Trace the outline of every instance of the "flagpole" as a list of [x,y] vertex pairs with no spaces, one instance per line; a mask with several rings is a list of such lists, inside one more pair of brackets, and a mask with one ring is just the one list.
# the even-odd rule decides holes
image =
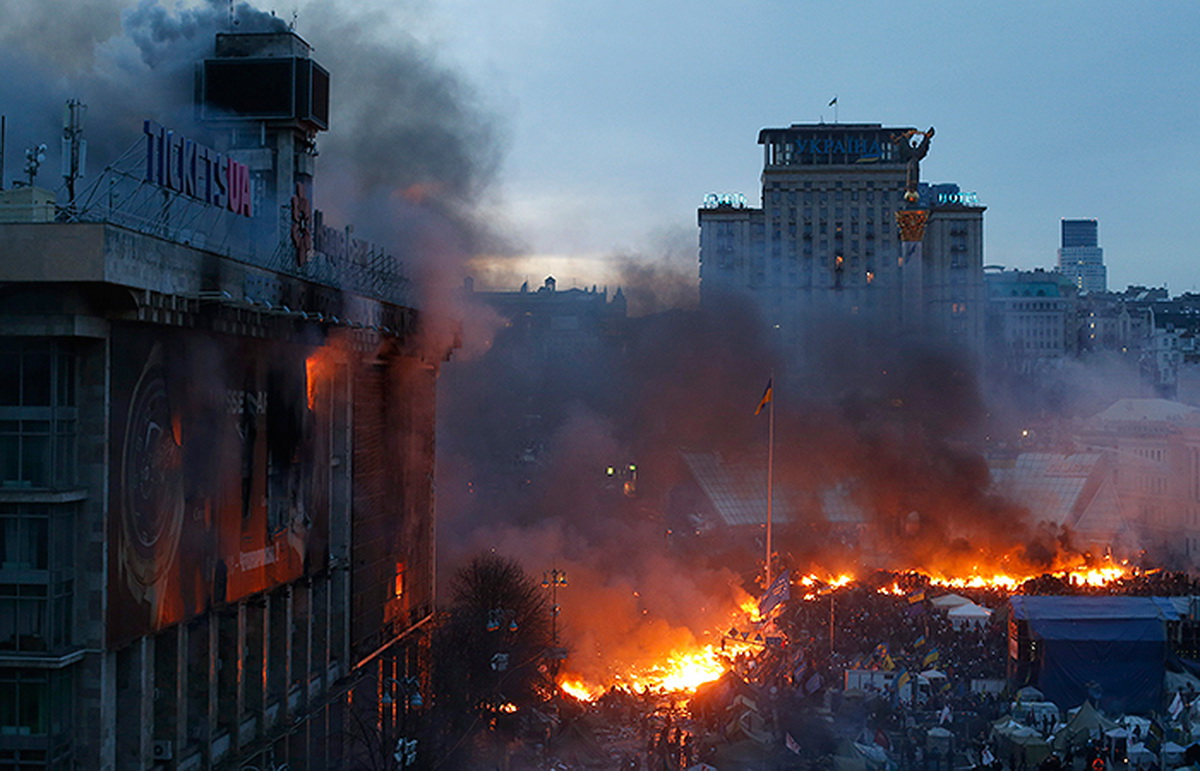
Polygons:
[[[765,585],[768,589],[771,585],[772,535],[773,503],[773,460],[775,397],[773,392],[772,397],[768,405],[769,411],[767,487],[766,532],[765,580]],[[773,371],[770,381],[773,390]]]

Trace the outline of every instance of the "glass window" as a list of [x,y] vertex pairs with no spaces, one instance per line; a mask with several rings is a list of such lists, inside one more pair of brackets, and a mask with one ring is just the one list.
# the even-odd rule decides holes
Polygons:
[[67,671],[24,669],[0,669],[0,734],[27,736],[52,735],[63,736],[70,728],[69,717],[71,713],[71,673]]
[[58,649],[70,643],[72,617],[74,507],[42,504],[2,504],[0,508],[0,650],[41,652]]
[[64,488],[74,484],[76,467],[76,396],[74,355],[65,345],[49,339],[26,340],[0,339],[0,487]]
[[16,405],[20,403],[20,356],[18,351],[11,347],[4,347],[0,343],[0,406],[11,405]]

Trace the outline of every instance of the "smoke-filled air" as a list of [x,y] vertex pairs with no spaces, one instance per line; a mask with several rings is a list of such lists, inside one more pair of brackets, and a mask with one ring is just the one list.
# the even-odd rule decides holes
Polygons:
[[[775,569],[824,577],[911,570],[936,579],[1000,575],[1023,577],[1084,562],[1086,545],[998,491],[983,453],[1034,419],[1052,427],[1121,391],[1117,378],[1064,368],[1033,389],[1026,380],[982,382],[979,360],[952,344],[881,332],[861,316],[832,311],[813,322],[818,331],[802,364],[783,360],[756,308],[735,296],[698,299],[695,232],[664,228],[646,244],[612,250],[613,285],[570,291],[595,298],[614,316],[586,334],[572,327],[547,330],[493,302],[492,292],[518,293],[522,273],[505,262],[521,256],[521,235],[487,218],[503,191],[505,127],[501,112],[424,42],[402,31],[405,14],[420,15],[419,3],[378,11],[347,1],[300,3],[295,17],[219,0],[173,6],[156,0],[77,2],[8,2],[0,35],[0,91],[10,147],[51,146],[40,184],[56,182],[60,105],[69,98],[88,104],[89,163],[93,173],[140,141],[144,117],[177,127],[194,127],[192,85],[195,62],[210,55],[217,31],[297,31],[332,77],[330,130],[319,137],[314,205],[397,254],[413,284],[434,352],[454,348],[441,370],[438,410],[437,546],[441,584],[480,552],[514,558],[532,575],[565,570],[570,581],[557,590],[559,643],[568,651],[562,672],[591,685],[633,684],[669,656],[719,644],[733,617],[763,591],[765,531],[756,524],[728,537],[714,519],[711,502],[722,490],[746,522],[760,522],[767,497],[767,455],[773,464]],[[537,275],[526,293],[554,291]]]
[[[194,63],[210,53],[216,31],[298,31],[333,75],[330,131],[320,137],[315,202],[335,221],[350,223],[400,256],[430,318],[431,351],[458,345],[443,371],[439,408],[439,558],[443,577],[480,550],[512,556],[534,574],[559,567],[572,577],[560,600],[563,644],[571,651],[568,669],[600,684],[661,659],[665,651],[715,642],[731,611],[762,589],[762,539],[708,538],[709,523],[696,520],[695,464],[715,457],[742,492],[765,484],[766,418],[753,412],[765,384],[775,371],[777,515],[774,546],[783,567],[832,573],[917,569],[946,576],[993,570],[1026,574],[1053,567],[1072,549],[1069,535],[994,492],[981,448],[990,436],[1013,431],[1027,407],[981,389],[976,361],[952,346],[881,337],[855,318],[830,315],[806,369],[787,373],[774,352],[755,309],[733,298],[698,309],[694,235],[665,228],[640,248],[614,251],[611,263],[630,312],[619,334],[605,336],[582,357],[531,350],[531,337],[462,284],[474,272],[493,289],[514,291],[521,273],[505,268],[505,257],[520,257],[520,236],[485,218],[483,203],[503,188],[504,123],[486,99],[417,38],[382,30],[374,13],[350,3],[307,3],[291,18],[219,0],[175,7],[145,0],[94,6],[65,25],[54,3],[18,3],[2,34],[7,72],[0,93],[6,108],[43,123],[9,122],[9,143],[21,148],[58,135],[57,108],[68,97],[86,101],[92,167],[127,152],[144,117],[179,126],[192,125],[191,85]],[[829,524],[840,513],[858,520],[849,528]]]

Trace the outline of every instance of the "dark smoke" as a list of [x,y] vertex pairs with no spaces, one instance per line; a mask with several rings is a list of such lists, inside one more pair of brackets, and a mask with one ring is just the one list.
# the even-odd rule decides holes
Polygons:
[[640,316],[673,309],[692,310],[698,305],[698,291],[696,255],[698,247],[698,234],[692,229],[661,230],[652,235],[647,253],[622,253],[613,257],[618,276],[617,285],[621,287],[628,301],[630,316]]
[[[21,4],[6,12],[0,43],[6,53],[5,76],[0,82],[0,108],[10,117],[5,187],[18,178],[24,148],[43,143],[48,145],[47,160],[37,178],[37,184],[52,189],[61,188],[59,154],[62,108],[66,99],[79,99],[89,106],[84,130],[89,146],[88,174],[92,176],[141,140],[141,121],[148,117],[193,133],[192,79],[196,61],[212,54],[215,32],[232,29],[256,32],[286,30],[286,22],[243,3],[235,4],[231,28],[228,3],[214,0],[193,8],[169,10],[154,0],[143,0],[132,7],[128,2],[80,3],[53,1]],[[30,35],[29,29],[45,32]]]
[[[669,311],[629,320],[625,333],[596,355],[543,357],[530,342],[502,329],[486,356],[447,367],[441,409],[440,528],[455,535],[439,542],[450,558],[488,548],[519,556],[531,572],[564,567],[578,578],[562,597],[564,620],[577,652],[570,665],[594,677],[604,677],[606,665],[630,664],[723,627],[736,598],[753,588],[763,548],[750,533],[685,536],[677,497],[690,481],[679,450],[714,452],[730,467],[749,467],[765,485],[766,415],[752,415],[770,372],[776,372],[776,483],[789,490],[797,522],[777,528],[775,545],[783,563],[805,572],[817,567],[863,573],[875,568],[957,571],[1006,559],[1011,569],[1047,567],[1062,549],[1063,533],[1039,525],[1028,511],[993,493],[983,446],[996,426],[981,391],[976,362],[949,343],[892,336],[858,318],[829,314],[818,321],[817,347],[805,365],[789,370],[774,354],[753,309],[732,300],[693,311]],[[837,492],[865,518],[861,526],[830,527],[830,490]],[[606,466],[639,468],[637,498],[628,498],[605,478]]]
[[[331,72],[331,129],[319,135],[315,201],[329,224],[355,226],[355,236],[383,245],[402,262],[418,293],[413,301],[428,310],[425,343],[442,351],[457,337],[455,317],[488,333],[491,315],[456,302],[467,259],[482,251],[502,255],[512,250],[478,213],[478,203],[493,184],[501,155],[500,130],[481,97],[426,46],[400,30],[398,19],[348,2],[308,2],[296,14],[296,31],[314,47],[314,58]],[[52,0],[19,4],[6,15],[0,57],[7,76],[0,81],[0,110],[9,116],[7,183],[19,178],[23,149],[45,142],[48,158],[36,179],[39,186],[63,190],[58,172],[62,106],[67,99],[79,99],[89,106],[84,132],[89,145],[88,183],[107,164],[140,146],[142,120],[147,117],[200,138],[207,130],[194,124],[193,81],[196,62],[213,54],[216,32],[284,32],[292,23],[242,1],[231,8],[225,0],[208,0],[192,7],[170,7],[158,0],[88,4]],[[46,35],[27,34],[45,28]]]

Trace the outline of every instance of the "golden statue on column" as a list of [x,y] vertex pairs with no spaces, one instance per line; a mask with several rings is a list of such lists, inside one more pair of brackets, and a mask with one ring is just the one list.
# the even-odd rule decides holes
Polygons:
[[896,211],[896,217],[900,230],[901,240],[905,242],[920,242],[923,238],[924,231],[929,211],[916,209],[919,198],[918,188],[920,176],[919,163],[928,154],[930,142],[936,131],[932,126],[927,131],[923,132],[912,129],[893,137],[891,141],[898,148],[901,158],[906,161],[906,177],[904,198],[909,208]]

